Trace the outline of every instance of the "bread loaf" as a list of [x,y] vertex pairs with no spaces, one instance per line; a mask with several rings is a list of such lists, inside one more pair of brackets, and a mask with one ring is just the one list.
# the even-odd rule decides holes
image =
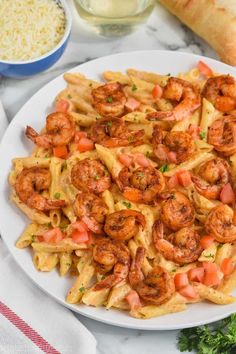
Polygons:
[[216,50],[222,61],[231,65],[236,65],[236,0],[160,0],[160,3],[164,5],[167,9],[180,19],[184,23],[205,40]]

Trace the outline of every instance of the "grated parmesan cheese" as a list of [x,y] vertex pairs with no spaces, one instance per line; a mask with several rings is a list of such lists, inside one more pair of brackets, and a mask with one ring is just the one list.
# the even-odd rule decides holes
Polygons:
[[0,0],[0,59],[4,60],[19,61],[25,61],[31,59],[38,58],[52,49],[58,44],[65,32],[65,16],[64,11],[54,0]]

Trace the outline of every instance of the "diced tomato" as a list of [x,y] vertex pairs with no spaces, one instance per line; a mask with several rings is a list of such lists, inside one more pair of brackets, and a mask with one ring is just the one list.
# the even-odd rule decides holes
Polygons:
[[204,268],[202,267],[195,267],[197,268],[190,269],[188,272],[188,277],[190,281],[202,282],[204,278]]
[[199,70],[202,75],[208,78],[213,76],[213,72],[212,70],[207,64],[200,60],[201,61],[199,61],[197,66]]
[[192,137],[194,139],[200,139],[200,133],[201,129],[198,125],[192,124],[189,127],[188,132]]
[[131,155],[125,154],[120,154],[119,156],[118,154],[118,159],[120,162],[122,164],[127,167],[128,167],[132,164],[133,160],[133,157]]
[[191,174],[190,172],[186,170],[181,170],[183,171],[178,172],[178,178],[179,184],[183,186],[184,187],[185,187],[189,186],[192,182],[191,178]]
[[142,167],[148,167],[150,166],[150,162],[148,158],[146,158],[144,154],[140,153],[136,154],[134,159],[136,163]]
[[190,284],[189,283],[189,282],[187,273],[177,273],[174,278],[174,281],[176,289],[180,289]]
[[222,262],[220,267],[222,272],[223,272],[223,274],[227,276],[231,274],[235,269],[235,261],[231,258],[225,258]]
[[216,99],[215,104],[215,108],[222,112],[228,112],[234,110],[236,106],[235,103],[235,99],[227,96],[218,96]]
[[220,279],[218,275],[218,268],[216,264],[214,263],[207,262],[203,262],[203,266],[205,271],[203,282],[204,285],[209,286],[215,286],[219,285],[220,281]]
[[87,138],[87,133],[82,131],[77,131],[75,134],[75,139],[74,137],[75,143],[78,143],[79,142],[81,138]]
[[57,146],[53,148],[53,155],[56,157],[65,159],[66,157],[67,159],[68,153],[67,146],[65,145],[61,145],[63,146]]
[[70,104],[69,106],[69,102],[63,99],[60,99],[56,101],[55,105],[55,109],[57,112],[61,112],[66,113],[68,111]]
[[132,290],[126,295],[126,299],[130,307],[131,311],[136,310],[141,307],[141,304],[140,299],[138,294],[135,290]]
[[126,188],[124,192],[123,193],[124,197],[129,200],[135,202],[137,202],[141,199],[142,195],[141,191],[135,188]]
[[50,243],[56,243],[60,242],[63,238],[63,235],[61,229],[59,227],[55,227],[57,228],[54,228],[45,232],[42,236],[45,242]]
[[227,183],[222,189],[220,195],[220,200],[225,204],[234,203],[235,201],[235,196],[234,192],[230,183]]
[[88,231],[88,227],[87,227],[86,223],[85,223],[82,221],[77,221],[73,223],[72,222],[71,227],[74,229],[80,232],[87,231]]
[[214,237],[210,235],[206,235],[204,236],[200,239],[200,243],[203,249],[207,249],[210,245],[211,246],[214,241]]
[[152,91],[152,95],[154,99],[161,98],[162,94],[163,94],[163,90],[161,86],[157,84],[156,84],[153,89]]
[[125,104],[126,109],[130,112],[131,112],[139,108],[141,104],[139,101],[132,97],[129,97]]
[[85,137],[82,137],[76,145],[76,150],[77,150],[81,152],[83,152],[90,151],[94,149],[94,142],[92,140]]
[[81,232],[76,230],[72,233],[72,238],[73,242],[78,243],[84,243],[89,241],[88,231],[85,230]]
[[194,287],[191,285],[186,285],[186,286],[178,290],[179,293],[183,296],[188,299],[196,299],[198,298],[198,294]]
[[167,183],[169,189],[175,189],[178,185],[179,187],[179,182],[177,174],[176,174],[171,177],[169,179]]
[[177,156],[176,152],[172,151],[171,151],[167,153],[168,159],[170,163],[178,164],[177,163]]

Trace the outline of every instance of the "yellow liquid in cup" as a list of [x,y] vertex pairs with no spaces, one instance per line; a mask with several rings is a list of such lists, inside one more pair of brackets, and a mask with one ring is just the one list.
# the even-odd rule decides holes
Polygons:
[[141,23],[145,21],[150,14],[154,6],[154,0],[74,0],[78,12],[81,18],[87,22],[88,24],[93,25],[97,32],[103,35],[108,36],[118,36],[130,32],[136,26]]

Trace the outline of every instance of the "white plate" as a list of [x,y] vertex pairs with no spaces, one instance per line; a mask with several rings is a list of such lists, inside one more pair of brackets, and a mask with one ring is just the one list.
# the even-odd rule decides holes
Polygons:
[[[66,86],[62,75],[49,83],[36,93],[22,108],[15,117],[8,128],[0,147],[1,164],[0,173],[0,208],[1,212],[0,223],[1,234],[11,253],[19,265],[32,280],[43,290],[63,305],[74,311],[94,319],[110,324],[123,327],[148,330],[169,330],[195,326],[219,320],[236,311],[236,305],[219,306],[208,303],[201,303],[188,306],[186,311],[148,320],[139,320],[131,317],[125,312],[100,308],[87,307],[82,305],[70,305],[65,302],[65,296],[72,283],[70,278],[61,278],[56,271],[49,273],[37,272],[34,268],[29,250],[19,250],[14,246],[16,241],[28,222],[27,218],[13,205],[9,201],[10,189],[7,180],[11,167],[11,160],[15,157],[27,156],[32,149],[32,143],[23,135],[26,125],[32,125],[36,130],[40,130],[45,123],[45,118],[52,108],[53,101],[58,92]],[[175,74],[189,70],[201,59],[207,63],[216,71],[222,73],[228,73],[236,76],[236,70],[231,67],[211,59],[185,53],[162,51],[143,51],[117,54],[94,60],[70,70],[74,72],[80,72],[94,79],[99,79],[102,72],[106,70],[123,71],[129,67],[166,74]]]

